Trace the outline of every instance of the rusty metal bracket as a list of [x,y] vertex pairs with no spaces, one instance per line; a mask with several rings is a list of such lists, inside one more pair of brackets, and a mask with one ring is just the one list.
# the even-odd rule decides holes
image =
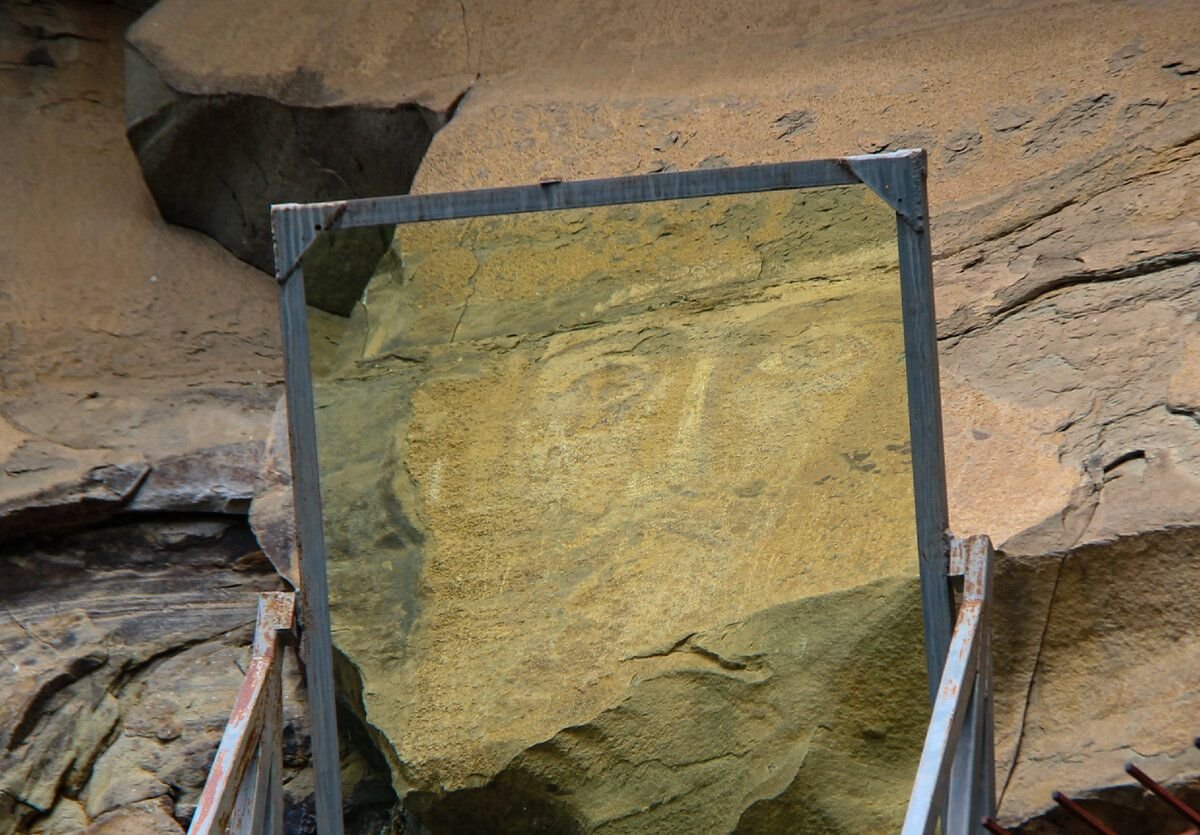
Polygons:
[[293,593],[274,592],[260,594],[251,659],[187,835],[216,835],[227,832],[250,835],[283,835],[282,756],[282,638],[294,628],[295,598]]
[[963,587],[961,602],[903,826],[902,835],[933,835],[940,818],[944,834],[963,835],[978,831],[983,819],[995,813],[994,749],[991,680],[990,619],[994,550],[987,536],[974,536],[964,539],[952,539],[949,557],[949,573],[962,577]]
[[1115,831],[1108,827],[1084,809],[1078,803],[1062,793],[1055,791],[1052,795],[1052,799],[1079,820],[1090,829],[1100,835],[1118,835]]
[[[1181,835],[1200,835],[1200,812],[1190,806],[1144,772],[1133,763],[1127,763],[1124,770],[1153,795],[1165,803],[1193,827]],[[1085,809],[1080,803],[1061,792],[1054,791],[1051,798],[1067,812],[1089,829],[1099,835],[1120,835],[1116,831]],[[1200,748],[1200,739],[1196,739],[1195,744]]]
[[1194,827],[1200,827],[1200,813],[1184,802],[1174,794],[1159,783],[1150,777],[1133,763],[1127,763],[1124,770],[1149,791],[1165,803]]

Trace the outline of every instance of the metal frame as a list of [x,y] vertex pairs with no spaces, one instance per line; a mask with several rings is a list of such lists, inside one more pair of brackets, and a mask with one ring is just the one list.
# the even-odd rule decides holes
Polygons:
[[996,812],[990,617],[992,605],[993,545],[986,535],[951,540],[948,576],[962,579],[962,596],[948,657],[942,674],[901,835],[933,835],[940,817],[946,835],[967,835],[978,832]]
[[926,185],[926,156],[923,150],[905,150],[883,154],[570,182],[548,181],[535,185],[427,195],[410,195],[308,204],[284,204],[271,207],[276,273],[281,289],[281,311],[291,455],[300,581],[300,618],[306,645],[318,826],[323,835],[341,835],[341,807],[328,597],[302,265],[303,254],[323,231],[369,226],[782,190],[866,184],[896,212],[919,561],[922,590],[925,645],[931,700],[935,698],[951,635],[951,596],[947,578],[947,506]]
[[283,638],[294,627],[295,597],[293,593],[269,592],[260,594],[251,659],[188,831],[188,835],[216,835],[227,832],[233,835],[283,835],[282,686]]

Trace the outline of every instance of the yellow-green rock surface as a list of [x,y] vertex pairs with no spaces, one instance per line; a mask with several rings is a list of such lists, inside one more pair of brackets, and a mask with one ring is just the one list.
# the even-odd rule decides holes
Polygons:
[[335,641],[362,678],[362,710],[390,749],[396,786],[435,831],[797,831],[850,831],[895,825],[902,814],[926,721],[894,214],[864,188],[740,196],[402,226],[349,320],[311,310]]

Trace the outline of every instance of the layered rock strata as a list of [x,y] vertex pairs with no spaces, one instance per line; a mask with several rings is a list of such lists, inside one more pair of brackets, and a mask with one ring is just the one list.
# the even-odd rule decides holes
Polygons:
[[[189,156],[168,153],[171,138],[211,137],[213,156],[237,175],[237,188],[182,212],[234,206],[230,242],[248,228],[263,186],[292,167],[333,197],[347,175],[343,159],[279,163],[270,147],[293,114],[346,115],[343,107],[404,119],[426,107],[436,123],[478,74],[470,94],[429,145],[414,184],[426,191],[842,154],[921,144],[930,149],[951,502],[956,531],[986,531],[1005,544],[997,628],[1002,816],[1043,832],[1050,789],[1064,789],[1120,820],[1160,826],[1119,768],[1129,758],[1186,792],[1200,769],[1188,747],[1196,689],[1188,674],[1196,637],[1187,617],[1196,498],[1195,171],[1198,82],[1194,3],[1046,4],[1030,2],[825,6],[689,4],[684,8],[534,4],[255,4],[162,1],[134,38],[130,101],[159,128],[160,187]],[[0,451],[5,535],[23,536],[67,523],[107,523],[129,508],[244,512],[279,378],[271,283],[204,236],[163,223],[124,138],[122,32],[144,4],[11,4],[0,11],[0,162],[11,175],[1,211]],[[613,776],[634,816],[679,813],[641,809],[638,791],[672,787],[628,772],[642,741],[665,744],[655,725],[603,705],[561,723],[460,790],[405,780],[406,759],[390,764],[398,783],[431,824],[460,828],[533,786],[573,788],[541,797],[549,824],[601,819],[584,764]],[[737,661],[758,624],[788,622],[819,645],[817,618],[782,603],[749,616],[703,623],[675,650],[630,664],[692,664],[716,675],[690,676],[666,669],[629,704],[650,705],[643,716],[719,685],[747,692],[748,671],[713,666],[702,651]],[[781,806],[740,793],[721,819],[769,830],[772,810],[802,807],[779,778]],[[108,830],[178,826],[161,795],[138,800],[136,791]],[[58,719],[27,711],[46,727],[78,715],[103,726],[111,701],[48,701]],[[59,785],[58,817],[69,832],[89,825],[76,775]],[[690,742],[671,753],[670,773],[696,774],[708,752]],[[783,644],[763,661],[790,683],[800,644]],[[232,702],[234,653],[219,652],[223,672],[204,681]],[[476,638],[468,629],[429,656],[469,655]],[[157,545],[154,560],[194,577],[196,565]],[[523,678],[494,684],[497,702],[531,689]],[[358,289],[319,302],[337,316],[352,308]],[[253,120],[243,142],[216,112]],[[416,526],[399,528],[400,547],[423,551]],[[133,718],[141,696],[107,689]],[[687,717],[719,738],[729,722]],[[153,775],[130,785],[167,784],[159,765],[143,766]],[[347,693],[371,689],[344,666]],[[458,296],[446,301],[446,319],[465,311]],[[481,713],[481,738],[502,724]],[[483,322],[466,310],[463,337]],[[20,679],[1,678],[6,701]],[[773,751],[790,768],[802,755]],[[96,768],[89,783],[116,783]],[[414,602],[428,590],[414,574]],[[737,756],[720,772],[742,774]],[[74,599],[68,585],[44,593]],[[248,618],[254,584],[243,588]]]
[[[1053,789],[1135,811],[1143,806],[1120,767],[1131,758],[1185,791],[1200,770],[1183,717],[1196,689],[1182,656],[1196,651],[1187,590],[1194,581],[1190,545],[1200,482],[1195,398],[1198,259],[1195,189],[1200,87],[1180,57],[1191,49],[1176,24],[1196,17],[1190,7],[1104,7],[1102,31],[1090,4],[1050,9],[1016,4],[978,12],[948,8],[918,24],[895,5],[850,37],[818,18],[785,49],[756,37],[754,61],[732,38],[702,55],[648,50],[633,56],[619,93],[597,97],[589,69],[578,67],[549,81],[518,73],[480,82],[430,150],[415,187],[430,192],[479,185],[787,159],[917,145],[929,147],[952,525],[957,532],[986,531],[1005,547],[998,579],[1004,604],[997,616],[998,746],[1002,817],[1013,825],[1048,812]],[[1116,609],[1095,608],[1093,600],[1129,601]]]

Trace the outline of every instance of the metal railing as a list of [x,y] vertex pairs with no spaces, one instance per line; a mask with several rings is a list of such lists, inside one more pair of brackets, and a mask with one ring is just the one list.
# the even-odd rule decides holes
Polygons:
[[[990,632],[991,587],[994,553],[989,537],[977,536],[951,541],[948,578],[962,581],[961,601],[902,831],[904,835],[934,835],[940,819],[942,835],[966,835],[984,830],[982,821],[995,815],[995,793]],[[252,657],[187,835],[215,835],[219,833],[283,835],[282,760],[282,638],[294,627],[295,595],[291,593],[260,594]]]
[[238,835],[283,835],[282,744],[282,639],[293,628],[296,597],[291,593],[274,592],[260,594],[251,661],[240,689],[194,816],[188,831],[189,835],[215,835],[228,832]]
[[[1132,763],[1127,763],[1124,770],[1146,789],[1150,794],[1166,804],[1169,808],[1185,820],[1192,827],[1179,835],[1200,835],[1200,811],[1192,807]],[[1098,835],[1118,835],[1117,831],[1106,824],[1088,811],[1077,801],[1056,790],[1051,796],[1054,801],[1076,820]],[[1009,831],[989,816],[983,824],[987,831],[995,835],[1010,835]],[[1200,737],[1194,740],[1195,747],[1200,748]]]
[[951,580],[962,579],[962,595],[947,658],[941,677],[902,831],[903,835],[933,835],[940,818],[944,835],[966,835],[983,831],[982,820],[995,814],[995,782],[990,625],[994,549],[988,536],[976,536],[951,540],[949,570]]

